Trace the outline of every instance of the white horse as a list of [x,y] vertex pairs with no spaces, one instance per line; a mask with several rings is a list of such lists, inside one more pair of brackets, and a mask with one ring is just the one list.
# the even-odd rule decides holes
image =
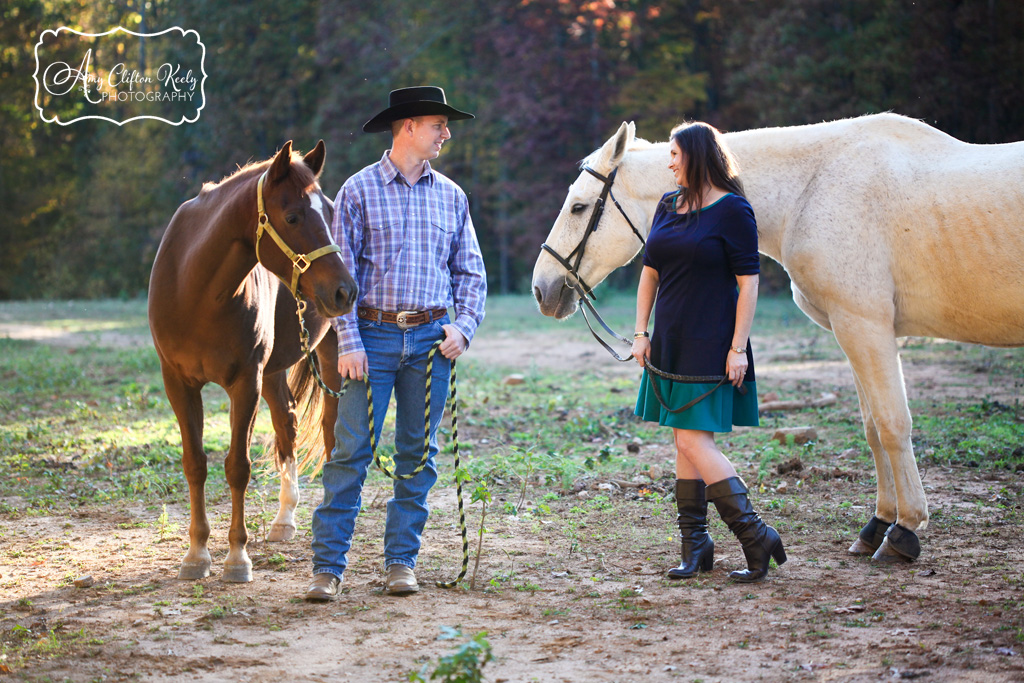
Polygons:
[[[921,551],[916,532],[928,526],[927,503],[911,445],[911,422],[896,339],[905,336],[928,336],[1001,347],[1024,346],[1024,142],[994,145],[967,145],[919,121],[891,113],[796,127],[760,129],[724,135],[740,166],[740,177],[757,219],[760,251],[782,264],[790,276],[795,303],[816,323],[832,332],[852,365],[867,439],[874,457],[878,486],[876,512],[849,551],[883,561],[914,560]],[[641,242],[624,220],[625,216],[646,235],[659,197],[676,188],[668,166],[668,146],[635,139],[635,125],[624,122],[616,134],[583,163],[605,177],[617,170],[612,191],[621,208],[610,207],[589,239],[576,275],[592,287],[637,255]],[[580,243],[591,209],[604,184],[592,174],[584,171],[572,185],[546,244],[565,258]],[[534,268],[533,289],[543,315],[565,318],[578,306],[577,290],[566,286],[567,269],[543,250]]]

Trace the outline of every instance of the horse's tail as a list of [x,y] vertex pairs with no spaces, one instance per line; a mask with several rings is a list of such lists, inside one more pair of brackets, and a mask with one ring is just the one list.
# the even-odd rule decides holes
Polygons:
[[[295,454],[303,453],[299,463],[299,471],[313,477],[320,473],[327,461],[327,451],[324,442],[324,392],[319,385],[307,360],[299,363],[301,368],[296,370],[288,383],[297,401],[300,395],[305,403],[305,409],[299,422],[299,434],[296,438]],[[313,354],[312,362],[318,362],[318,358]]]
[[298,471],[314,476],[320,472],[326,460],[326,452],[324,443],[322,425],[324,405],[324,394],[319,385],[306,357],[292,368],[289,379],[289,386],[298,405],[304,405],[298,427],[295,449],[296,457],[302,453],[298,463]]

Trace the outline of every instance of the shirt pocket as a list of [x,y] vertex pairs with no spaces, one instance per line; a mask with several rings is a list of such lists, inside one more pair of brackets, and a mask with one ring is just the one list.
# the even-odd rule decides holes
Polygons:
[[439,222],[432,218],[428,227],[429,253],[432,253],[438,263],[443,263],[447,262],[451,248],[452,237],[451,226],[443,221]]
[[449,257],[454,229],[454,210],[441,197],[431,197],[428,201],[429,218],[427,227],[428,253],[434,257],[437,263],[445,263]]
[[379,271],[386,272],[391,266],[395,258],[402,248],[404,237],[404,222],[401,214],[389,206],[375,215],[367,224],[368,229],[364,232],[365,240],[362,257],[369,262]]

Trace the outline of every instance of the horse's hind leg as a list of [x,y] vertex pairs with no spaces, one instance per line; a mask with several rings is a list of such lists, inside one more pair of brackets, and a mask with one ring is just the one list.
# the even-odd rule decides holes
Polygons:
[[178,377],[164,370],[163,374],[165,390],[178,421],[182,440],[182,464],[189,487],[190,507],[189,548],[181,564],[177,578],[183,580],[200,579],[210,575],[211,559],[207,545],[210,533],[205,504],[205,484],[207,477],[207,458],[202,445],[203,427],[203,409],[201,388],[187,385]]
[[[318,357],[321,377],[326,385],[335,391],[341,391],[342,379],[338,369],[338,353],[337,338],[333,329],[329,329],[323,340],[316,348],[316,353]],[[339,400],[324,391],[324,404],[321,419],[321,424],[324,448],[326,453],[325,460],[329,460],[335,446],[335,425],[337,420]],[[360,385],[350,385],[355,388]]]
[[287,384],[286,375],[284,371],[265,376],[262,390],[262,394],[269,407],[276,439],[277,462],[281,480],[280,505],[277,515],[273,521],[267,538],[268,542],[281,542],[290,540],[295,536],[296,526],[294,515],[299,499],[297,464],[294,455],[294,448],[297,432],[296,401]]
[[228,389],[230,404],[231,443],[225,462],[225,471],[227,482],[231,491],[232,511],[229,535],[229,551],[224,563],[223,580],[227,582],[252,582],[252,564],[246,552],[248,536],[245,524],[245,496],[251,475],[251,464],[249,452],[258,405],[262,380],[261,373],[240,378]]

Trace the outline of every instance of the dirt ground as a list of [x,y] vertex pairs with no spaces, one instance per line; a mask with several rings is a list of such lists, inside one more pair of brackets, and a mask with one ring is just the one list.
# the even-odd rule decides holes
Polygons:
[[[73,516],[0,519],[0,624],[6,632],[18,626],[40,640],[39,655],[11,676],[29,680],[274,681],[401,681],[466,640],[438,638],[444,625],[469,636],[485,630],[496,659],[484,669],[487,681],[874,681],[918,678],[927,681],[1024,681],[1024,587],[1020,473],[930,466],[922,472],[933,516],[919,561],[909,565],[881,566],[845,552],[857,530],[873,513],[874,473],[847,463],[837,451],[834,469],[779,474],[758,497],[762,515],[782,530],[789,560],[760,585],[731,584],[726,574],[744,564],[740,547],[712,513],[717,556],[714,571],[684,582],[668,582],[661,574],[679,560],[669,501],[599,478],[583,482],[586,498],[573,491],[547,501],[550,514],[509,516],[492,507],[476,590],[435,588],[433,583],[454,578],[459,557],[454,488],[436,487],[418,571],[422,592],[406,598],[382,594],[383,481],[366,494],[342,596],[332,604],[312,605],[300,600],[311,575],[309,535],[279,545],[250,544],[256,580],[244,585],[222,583],[217,576],[226,551],[227,505],[212,509],[214,576],[194,583],[174,579],[186,543],[187,505],[168,500],[166,524],[152,508],[90,509]],[[551,346],[548,338],[498,335],[475,342],[473,356],[513,367],[588,367],[611,373],[637,372],[603,358],[601,349],[581,339]],[[839,394],[841,415],[858,416],[849,368],[841,361],[807,361],[792,342],[765,349],[759,356],[759,384],[787,388],[810,386]],[[1013,399],[1021,389],[980,373],[972,376],[907,351],[903,361],[911,397]],[[638,460],[667,470],[673,456],[666,446],[643,445]],[[308,520],[320,497],[316,485],[304,488],[300,519]],[[66,648],[59,657],[44,657],[47,633],[56,628]],[[648,489],[668,493],[673,479],[668,472]],[[76,589],[68,579],[91,574],[96,585]],[[742,474],[753,473],[751,463],[738,463]]]

